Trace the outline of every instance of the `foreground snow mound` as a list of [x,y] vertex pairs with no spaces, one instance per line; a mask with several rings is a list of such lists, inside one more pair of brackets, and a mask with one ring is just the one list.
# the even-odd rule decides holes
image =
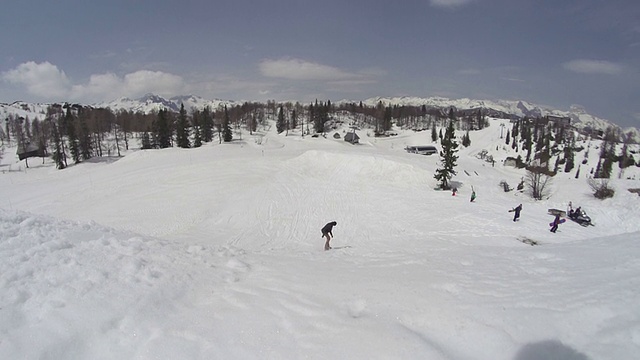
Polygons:
[[359,246],[343,246],[329,252],[246,252],[233,248],[190,245],[120,232],[92,223],[62,221],[42,216],[0,209],[0,359],[106,359],[313,358],[500,359],[564,358],[569,359],[629,358],[640,350],[640,316],[637,285],[639,244],[638,233],[559,244],[519,245],[515,240],[504,246],[461,245],[451,240],[455,235],[414,241],[414,247],[371,251]]
[[[198,275],[189,269],[192,264],[198,264],[198,268],[220,267],[220,270],[207,274],[210,282],[224,283],[235,280],[238,261],[232,260],[234,253],[230,248],[213,250],[195,246],[176,246],[164,241],[119,233],[99,225],[60,221],[45,217],[0,210],[0,359],[61,359],[138,358],[142,352],[151,359],[155,351],[167,351],[171,354],[184,348],[195,348],[188,339],[162,334],[168,329],[164,324],[165,316],[174,313],[184,300]],[[155,338],[172,341],[172,349],[163,349]],[[188,352],[179,356],[189,359]]]

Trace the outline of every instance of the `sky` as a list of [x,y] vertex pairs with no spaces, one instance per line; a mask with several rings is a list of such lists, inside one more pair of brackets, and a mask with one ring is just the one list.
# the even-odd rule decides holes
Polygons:
[[101,103],[123,97],[136,98],[150,92],[167,97],[192,94],[209,99],[240,100],[289,100],[307,102],[315,99],[342,100],[362,100],[377,96],[401,96],[523,100],[564,110],[579,104],[589,113],[623,126],[640,126],[640,2],[633,0],[473,0],[335,1],[278,0],[266,2],[240,0],[228,1],[119,0],[92,2],[72,0],[50,1],[27,1],[4,3],[0,18],[0,101]]

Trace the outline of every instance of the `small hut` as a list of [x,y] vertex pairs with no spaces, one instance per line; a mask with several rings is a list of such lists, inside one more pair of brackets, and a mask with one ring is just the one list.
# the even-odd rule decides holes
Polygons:
[[354,144],[359,143],[359,136],[356,134],[355,129],[356,128],[352,128],[352,131],[348,133],[344,136],[344,140],[349,143]]

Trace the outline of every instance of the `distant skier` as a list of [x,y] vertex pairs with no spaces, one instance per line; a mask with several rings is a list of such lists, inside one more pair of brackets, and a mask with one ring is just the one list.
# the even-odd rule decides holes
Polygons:
[[560,218],[560,215],[556,215],[554,221],[550,224],[551,228],[550,231],[554,233],[557,231],[559,224],[561,224],[563,222]]
[[522,204],[519,204],[517,207],[510,210],[508,211],[511,212],[515,212],[513,220],[515,222],[519,219],[521,210],[522,210]]
[[453,187],[452,190],[452,196],[455,196],[457,192],[457,187]]
[[476,198],[476,193],[473,187],[472,186],[472,191],[471,195],[470,202],[474,202],[474,201]]
[[338,225],[336,221],[332,221],[334,222],[327,223],[321,230],[322,234],[323,235],[321,236],[326,238],[325,246],[324,249],[327,250],[331,249],[330,245],[330,241],[333,236],[332,231],[333,226],[334,226]]

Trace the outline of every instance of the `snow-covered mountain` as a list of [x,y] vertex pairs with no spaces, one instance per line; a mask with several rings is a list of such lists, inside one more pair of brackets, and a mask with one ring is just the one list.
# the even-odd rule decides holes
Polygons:
[[[610,121],[588,114],[585,109],[579,106],[571,106],[569,110],[560,110],[547,106],[533,104],[525,101],[495,100],[480,100],[464,98],[460,99],[450,99],[442,97],[431,97],[427,98],[413,97],[373,97],[362,101],[365,105],[374,106],[381,102],[386,105],[398,105],[425,106],[435,108],[448,108],[453,107],[458,110],[483,109],[493,116],[499,117],[503,116],[521,118],[526,116],[531,117],[537,117],[551,115],[571,118],[573,125],[579,128],[605,129],[609,126],[617,126]],[[235,101],[215,99],[207,99],[194,95],[177,96],[167,99],[155,94],[148,94],[138,99],[122,98],[111,101],[90,105],[99,108],[108,108],[114,111],[124,110],[147,113],[163,109],[178,112],[182,103],[188,112],[195,109],[201,110],[207,107],[215,109],[225,105],[230,107],[242,103],[241,101]],[[16,102],[11,104],[0,104],[0,118],[4,119],[10,115],[28,117],[32,119],[44,117],[48,104],[33,104],[22,102]],[[636,139],[640,139],[640,131],[636,128],[621,129],[626,133],[632,132]],[[355,102],[348,100],[343,100],[338,103]]]
[[180,110],[181,105],[184,105],[186,111],[189,112],[194,109],[201,110],[208,106],[211,109],[216,109],[222,105],[233,106],[237,102],[216,99],[210,100],[194,95],[177,96],[167,99],[157,95],[152,94],[148,94],[138,99],[122,98],[108,102],[95,104],[94,107],[109,108],[114,111],[123,110],[138,112],[148,113],[165,109],[176,112]]
[[9,104],[0,103],[0,120],[3,120],[7,118],[11,115],[15,117],[23,117],[33,119],[38,118],[42,120],[45,116],[47,108],[50,104],[36,103],[29,103],[18,101],[13,103]]
[[[380,102],[385,105],[428,106],[426,107],[445,108],[453,107],[458,110],[481,109],[487,110],[495,114],[500,113],[520,118],[525,117],[541,117],[550,115],[552,116],[567,117],[571,118],[572,125],[580,128],[605,129],[610,126],[620,127],[610,121],[588,114],[583,107],[576,105],[571,106],[568,110],[559,110],[548,106],[533,104],[525,101],[497,100],[493,101],[489,100],[478,100],[465,98],[459,99],[450,99],[442,97],[431,97],[427,98],[413,97],[374,97],[363,101],[363,104],[374,106]],[[638,129],[632,128],[621,129],[626,133],[632,132],[636,138],[640,138],[640,133]]]

